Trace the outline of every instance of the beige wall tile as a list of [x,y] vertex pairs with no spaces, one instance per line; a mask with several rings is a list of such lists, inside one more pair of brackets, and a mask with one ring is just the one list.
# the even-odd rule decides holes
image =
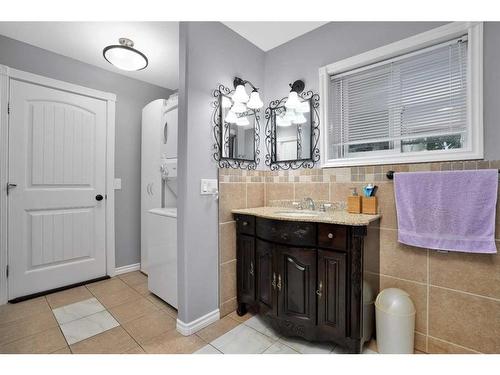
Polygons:
[[266,206],[270,200],[284,200],[288,199],[290,200],[294,199],[294,183],[274,183],[265,185],[266,191],[265,195],[266,199]]
[[500,353],[500,301],[493,300],[481,297],[436,287],[430,287],[429,322],[429,335],[462,346],[478,351],[486,353]]
[[425,353],[427,352],[427,337],[425,334],[417,332],[415,332],[414,335],[414,349]]
[[220,299],[222,303],[236,297],[236,260],[222,264],[220,267],[220,293],[221,291]]
[[435,285],[500,299],[500,254],[479,254],[457,253],[453,252],[447,253],[441,253],[430,250],[430,284]]
[[228,316],[227,316],[204,328],[196,333],[198,336],[206,342],[209,343],[219,337],[226,333],[240,324],[240,323],[234,320]]
[[84,285],[79,287],[73,288],[59,292],[47,295],[46,298],[51,308],[53,309],[70,304],[85,300],[94,297]]
[[236,221],[219,224],[219,235],[220,257],[220,263],[224,263],[236,259]]
[[204,341],[196,335],[184,336],[174,330],[171,330],[160,335],[142,344],[141,344],[146,353],[159,354],[190,354],[196,351],[206,345]]
[[302,200],[305,198],[309,197],[315,200],[330,200],[329,193],[329,187],[330,187],[329,183],[321,183],[317,182],[315,183],[295,183],[295,194],[294,199],[298,200]]
[[467,348],[463,347],[429,336],[428,339],[428,353],[435,354],[478,354],[478,352],[471,350]]
[[246,208],[246,191],[247,183],[219,183],[219,222],[221,223],[230,221],[234,221],[231,211],[232,209],[241,208]]
[[380,225],[381,227],[397,229],[397,221],[396,208],[394,194],[394,188],[392,182],[381,182],[377,184],[378,186],[378,192],[377,190],[379,212],[382,216]]
[[163,333],[171,330],[175,330],[176,324],[176,320],[166,313],[165,311],[160,310],[148,313],[136,319],[127,322],[122,325],[125,330],[140,344],[141,344]]
[[235,311],[237,307],[237,301],[236,297],[227,301],[223,301],[220,305],[220,316],[223,317],[229,315]]
[[381,275],[380,280],[380,286],[381,290],[389,288],[398,288],[406,291],[409,295],[415,306],[416,311],[415,324],[415,330],[421,333],[427,333],[427,286],[413,282],[398,279]]
[[123,328],[119,326],[87,339],[71,345],[71,349],[74,354],[121,354],[136,348],[139,346]]
[[58,326],[44,331],[1,346],[0,347],[0,353],[5,354],[9,353],[16,354],[48,354],[67,347],[66,341]]
[[383,274],[396,277],[421,282],[427,282],[427,250],[401,244],[397,240],[397,231],[390,229],[380,229],[380,273]]
[[257,207],[261,207],[265,205],[265,187],[264,183],[248,183],[247,186],[247,207],[250,208]]

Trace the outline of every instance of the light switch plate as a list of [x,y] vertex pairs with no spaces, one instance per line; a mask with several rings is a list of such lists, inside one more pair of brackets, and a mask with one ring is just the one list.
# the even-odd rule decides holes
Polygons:
[[216,179],[201,179],[200,188],[200,194],[203,195],[212,195],[217,194],[218,190],[218,180]]
[[121,178],[115,178],[114,181],[114,190],[121,190],[122,186],[121,188],[122,183]]

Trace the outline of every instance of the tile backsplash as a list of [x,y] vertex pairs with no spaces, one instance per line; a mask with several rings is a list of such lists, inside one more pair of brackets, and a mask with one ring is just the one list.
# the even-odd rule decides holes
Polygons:
[[[500,168],[500,161],[458,161],[452,162],[317,169],[304,169],[293,171],[251,171],[219,169],[219,227],[221,316],[225,315],[236,309],[236,246],[235,225],[230,210],[236,208],[248,208],[274,204],[275,200],[299,200],[308,197],[321,201],[344,202],[352,187],[357,187],[358,191],[369,182],[378,184],[379,213],[383,214],[380,223],[380,275],[382,288],[395,287],[406,290],[417,307],[415,345],[416,349],[431,353],[500,353],[500,254],[439,253],[435,251],[400,244],[397,240],[397,221],[394,197],[393,182],[384,175],[390,170],[398,172],[413,171],[429,171]],[[497,204],[496,240],[500,246],[500,211]]]

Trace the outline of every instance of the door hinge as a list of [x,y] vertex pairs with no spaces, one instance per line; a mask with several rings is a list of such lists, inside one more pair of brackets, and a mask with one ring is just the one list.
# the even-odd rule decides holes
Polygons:
[[8,279],[9,275],[9,265],[7,265],[6,268],[6,276]]
[[10,101],[7,106],[7,113],[9,116],[10,112]]

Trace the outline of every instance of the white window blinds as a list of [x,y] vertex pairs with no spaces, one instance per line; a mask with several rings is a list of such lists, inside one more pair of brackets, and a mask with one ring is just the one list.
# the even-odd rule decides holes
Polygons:
[[363,156],[374,154],[410,152],[464,147],[467,137],[467,36],[368,66],[332,76],[330,91],[330,114],[328,155],[330,159]]

